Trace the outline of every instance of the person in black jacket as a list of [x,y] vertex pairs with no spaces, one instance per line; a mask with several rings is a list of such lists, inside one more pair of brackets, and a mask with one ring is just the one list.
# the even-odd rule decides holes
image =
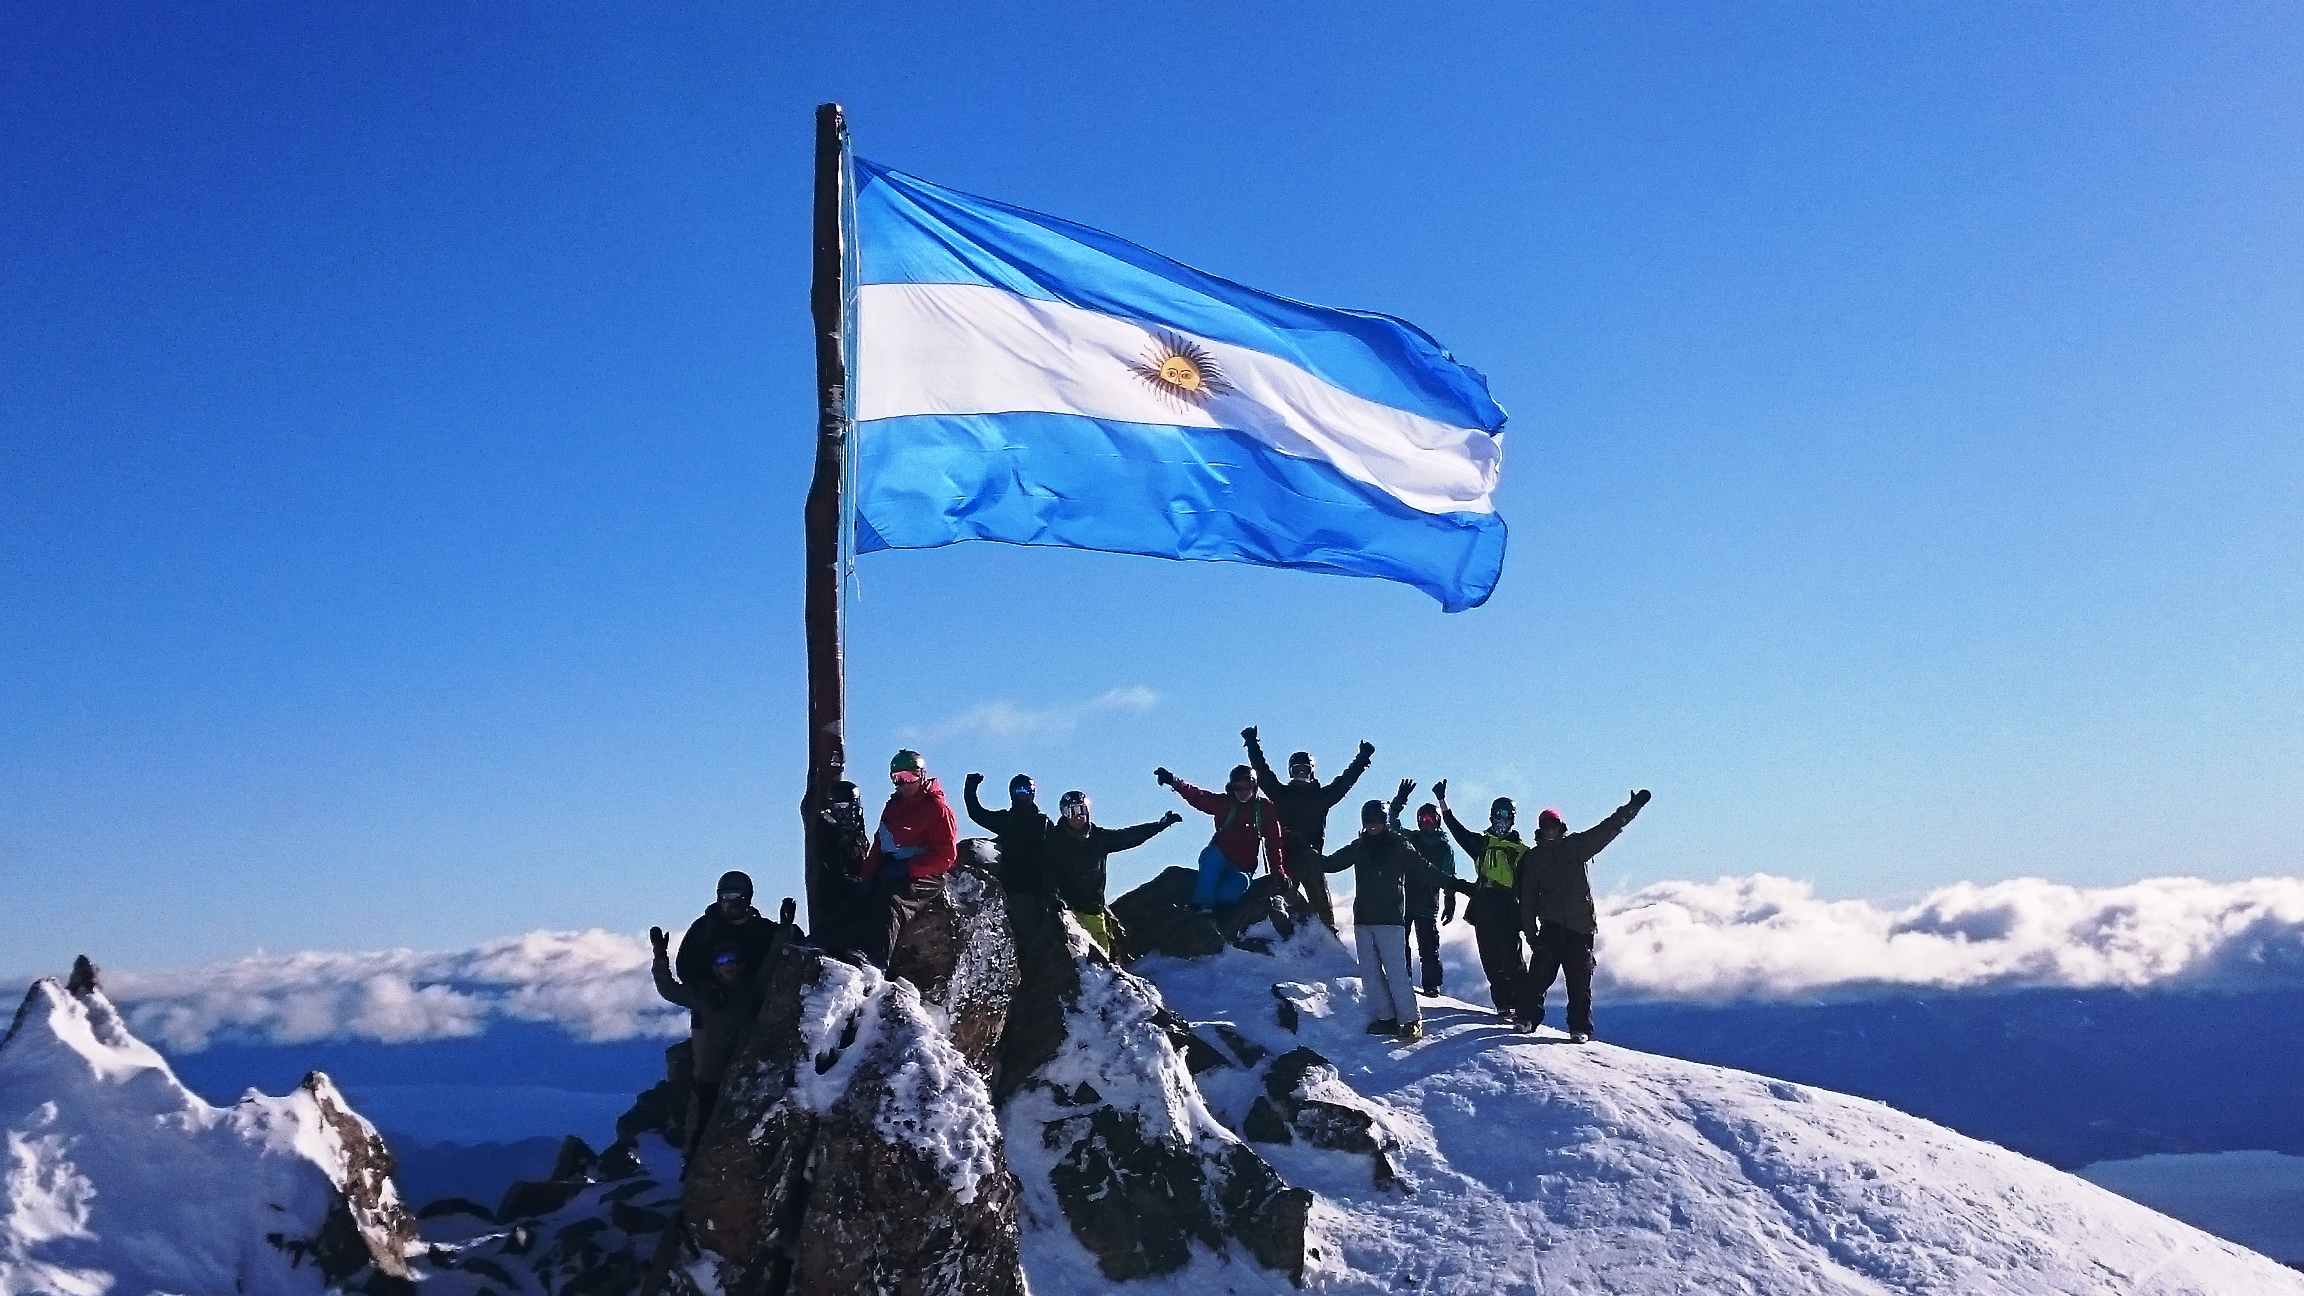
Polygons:
[[714,954],[724,948],[735,949],[742,963],[741,973],[749,980],[758,970],[777,928],[753,907],[753,884],[747,873],[731,870],[720,877],[716,901],[689,926],[680,946],[677,966],[679,983],[699,986],[711,979]]
[[1338,929],[1320,857],[1323,851],[1328,812],[1348,794],[1368,767],[1375,750],[1373,743],[1361,741],[1357,755],[1340,777],[1324,785],[1317,779],[1311,754],[1300,750],[1289,757],[1289,779],[1283,783],[1267,764],[1255,725],[1241,731],[1258,784],[1278,809],[1291,876],[1301,878],[1307,901],[1332,933]]
[[1516,807],[1509,797],[1494,798],[1487,834],[1474,833],[1455,818],[1446,797],[1447,781],[1442,779],[1433,786],[1445,825],[1472,860],[1474,876],[1469,908],[1483,971],[1489,982],[1492,1002],[1499,1015],[1520,1028],[1534,1030],[1535,1019],[1524,1011],[1526,971],[1519,900],[1521,857],[1528,848],[1514,828]]
[[1046,838],[1053,824],[1036,803],[1036,784],[1029,774],[1017,773],[1009,783],[1010,807],[1005,810],[988,810],[977,797],[984,776],[971,772],[963,783],[967,814],[975,823],[995,833],[1000,855],[1000,875],[1006,890],[1013,896],[1048,896],[1054,891],[1046,868]]
[[1370,1015],[1369,1034],[1393,1034],[1410,1043],[1422,1038],[1420,1014],[1408,968],[1407,889],[1411,882],[1435,889],[1447,887],[1454,879],[1443,879],[1407,840],[1391,830],[1384,802],[1369,799],[1361,808],[1361,834],[1325,858],[1322,867],[1326,873],[1354,869],[1355,891],[1353,914],[1364,993]]
[[1532,1023],[1542,1021],[1545,999],[1556,975],[1565,970],[1567,987],[1567,1019],[1572,1041],[1581,1044],[1590,1040],[1594,1032],[1591,998],[1597,918],[1589,877],[1589,861],[1613,841],[1652,797],[1645,789],[1633,792],[1626,803],[1595,827],[1570,835],[1559,812],[1547,808],[1539,814],[1536,842],[1528,848],[1521,862],[1519,897],[1520,921],[1530,937],[1530,969],[1525,1004]]
[[1089,799],[1084,792],[1075,789],[1062,795],[1059,818],[1047,841],[1047,864],[1059,901],[1068,908],[1084,930],[1108,955],[1117,953],[1115,926],[1106,902],[1108,855],[1137,847],[1174,824],[1182,822],[1183,816],[1172,809],[1159,819],[1115,831],[1093,824]]
[[1404,828],[1400,817],[1415,786],[1414,780],[1402,779],[1388,809],[1388,822],[1393,831],[1405,838],[1450,885],[1443,887],[1424,885],[1415,877],[1409,879],[1407,895],[1411,942],[1418,948],[1422,995],[1437,996],[1444,980],[1439,953],[1439,925],[1454,920],[1458,889],[1454,853],[1449,834],[1442,825],[1439,807],[1429,802],[1418,808],[1415,829]]

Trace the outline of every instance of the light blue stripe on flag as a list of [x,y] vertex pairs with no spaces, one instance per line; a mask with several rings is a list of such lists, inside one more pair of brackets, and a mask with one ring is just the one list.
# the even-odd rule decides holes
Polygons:
[[1459,364],[1419,329],[1385,316],[1305,305],[1220,280],[1090,228],[944,189],[859,160],[856,400],[860,445],[857,548],[927,548],[975,538],[1171,557],[1229,560],[1397,580],[1428,591],[1452,612],[1485,602],[1501,571],[1505,526],[1492,509],[1504,418],[1479,374]]

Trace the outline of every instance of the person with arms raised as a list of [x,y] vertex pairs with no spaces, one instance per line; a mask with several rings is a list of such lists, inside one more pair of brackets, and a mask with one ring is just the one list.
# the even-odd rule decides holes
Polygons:
[[1176,777],[1164,767],[1155,770],[1156,781],[1175,790],[1191,807],[1211,815],[1217,821],[1214,835],[1199,857],[1199,878],[1191,903],[1194,910],[1205,912],[1238,903],[1246,894],[1258,863],[1259,845],[1272,875],[1286,888],[1291,885],[1277,807],[1258,793],[1254,772],[1248,765],[1234,766],[1222,793],[1202,789]]
[[995,834],[1000,860],[1000,876],[1006,890],[1013,896],[1047,896],[1053,891],[1046,864],[1046,842],[1052,823],[1036,803],[1036,782],[1026,773],[1017,773],[1009,782],[1010,808],[1003,810],[988,810],[977,797],[984,776],[971,772],[964,781],[964,799],[969,818]]
[[1522,1012],[1526,966],[1523,950],[1520,899],[1521,858],[1528,848],[1514,827],[1516,807],[1510,798],[1499,796],[1492,802],[1488,833],[1474,833],[1457,820],[1448,804],[1446,779],[1434,784],[1434,792],[1446,827],[1474,862],[1473,888],[1468,907],[1483,971],[1488,980],[1492,1002],[1499,1015],[1523,1029],[1534,1029],[1535,1018]]
[[1169,827],[1182,821],[1183,816],[1172,809],[1159,819],[1121,829],[1108,829],[1092,823],[1090,801],[1083,791],[1066,791],[1060,802],[1060,814],[1047,840],[1047,864],[1060,902],[1067,907],[1093,941],[1109,955],[1118,956],[1113,921],[1106,902],[1108,858],[1111,854],[1138,847]]
[[1582,1044],[1594,1036],[1591,989],[1597,917],[1589,876],[1589,861],[1614,840],[1652,798],[1644,788],[1631,793],[1629,800],[1598,825],[1571,835],[1558,811],[1547,808],[1539,814],[1536,840],[1521,857],[1519,885],[1520,920],[1530,939],[1530,969],[1522,1005],[1530,1027],[1541,1021],[1547,994],[1556,976],[1565,972],[1568,1026],[1572,1041]]
[[[1455,920],[1457,891],[1471,892],[1470,885],[1457,881],[1454,854],[1437,805],[1428,802],[1418,808],[1415,829],[1403,829],[1400,817],[1416,782],[1402,779],[1389,806],[1388,821],[1393,831],[1406,839],[1431,866],[1431,874],[1410,876],[1407,885],[1407,911],[1413,943],[1418,947],[1423,995],[1437,996],[1444,980],[1439,954],[1439,925]],[[1431,877],[1444,880],[1436,884],[1427,882]]]
[[1281,781],[1266,762],[1257,727],[1249,726],[1241,732],[1259,786],[1278,808],[1289,860],[1298,866],[1293,873],[1301,882],[1307,901],[1332,933],[1338,929],[1323,869],[1319,865],[1330,810],[1350,792],[1371,762],[1375,749],[1371,742],[1362,741],[1355,757],[1341,776],[1326,785],[1318,782],[1312,756],[1304,750],[1290,755],[1288,781]]

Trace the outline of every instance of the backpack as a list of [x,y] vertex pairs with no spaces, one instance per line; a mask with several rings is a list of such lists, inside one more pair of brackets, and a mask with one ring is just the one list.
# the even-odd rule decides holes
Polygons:
[[1525,843],[1494,834],[1488,834],[1476,866],[1476,876],[1480,884],[1512,888],[1517,887],[1519,865],[1528,848]]

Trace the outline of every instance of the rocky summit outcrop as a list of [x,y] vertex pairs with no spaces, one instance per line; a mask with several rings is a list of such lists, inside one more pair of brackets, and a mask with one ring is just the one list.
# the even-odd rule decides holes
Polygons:
[[1006,1296],[1026,1290],[1018,1244],[1017,1181],[1007,1166],[991,1094],[991,1074],[1017,976],[1004,895],[988,878],[969,872],[954,874],[940,900],[924,909],[891,960],[891,976],[802,947],[779,947],[767,969],[763,1013],[732,1065],[691,1159],[681,1203],[682,1226],[657,1268],[667,1292],[765,1296],[883,1292],[917,1296]]
[[[1010,1164],[1023,1186],[1027,1229],[1068,1234],[1084,1257],[1055,1244],[1036,1247],[1035,1280],[1071,1291],[1176,1272],[1192,1262],[1195,1245],[1220,1256],[1237,1252],[1256,1265],[1302,1280],[1311,1193],[1287,1185],[1267,1163],[1211,1115],[1197,1087],[1184,1043],[1195,1039],[1182,1019],[1167,1010],[1152,985],[1114,966],[1068,915],[1057,913],[1017,925],[1024,977],[1003,1056],[1004,1124]],[[1203,1042],[1212,1066],[1232,1065]]]
[[[1208,913],[1195,912],[1189,905],[1199,877],[1195,870],[1178,866],[1166,869],[1151,880],[1112,901],[1111,908],[1128,933],[1127,952],[1132,955],[1160,954],[1178,958],[1200,958],[1234,947],[1261,953],[1269,952],[1274,941],[1290,938],[1295,927],[1283,898],[1283,883],[1268,874],[1255,878],[1240,902]],[[1268,924],[1269,932],[1252,932],[1259,924]]]
[[341,1289],[386,1293],[412,1290],[407,1256],[417,1229],[393,1189],[391,1155],[373,1127],[353,1111],[328,1077],[315,1071],[282,1098],[251,1094],[229,1107],[215,1107],[183,1087],[161,1056],[129,1032],[84,958],[67,984],[49,978],[34,982],[0,1045],[0,1139],[12,1161],[0,1184],[0,1296],[35,1293],[227,1292],[273,1296]]

